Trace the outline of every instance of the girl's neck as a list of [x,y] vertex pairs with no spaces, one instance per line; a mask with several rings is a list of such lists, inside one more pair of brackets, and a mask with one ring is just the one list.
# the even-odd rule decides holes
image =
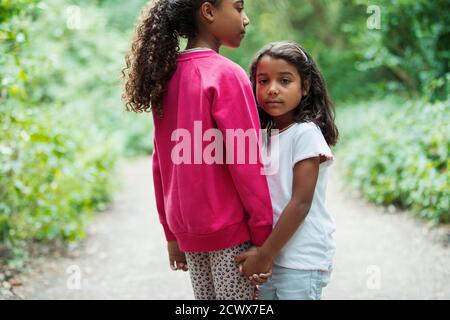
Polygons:
[[276,126],[276,129],[280,130],[280,131],[288,127],[294,123],[295,123],[295,121],[293,117],[289,114],[288,114],[277,117],[272,117],[272,119]]
[[190,39],[189,39],[185,50],[189,50],[195,48],[208,48],[213,50],[219,53],[220,48],[221,44],[213,37],[199,36],[198,37]]

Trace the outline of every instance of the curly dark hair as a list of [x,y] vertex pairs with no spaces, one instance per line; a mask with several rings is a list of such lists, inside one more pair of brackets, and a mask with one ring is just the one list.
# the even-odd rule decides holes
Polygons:
[[126,110],[140,113],[154,110],[161,117],[163,113],[162,107],[163,99],[167,89],[167,84],[176,70],[176,61],[179,50],[179,36],[190,39],[196,37],[198,28],[196,13],[203,3],[208,2],[214,5],[219,5],[221,0],[156,0],[149,3],[148,8],[144,10],[135,32],[131,47],[125,58],[126,66],[122,72],[125,83],[122,97],[125,103]]
[[[282,59],[288,62],[297,68],[302,80],[302,88],[308,80],[310,84],[309,92],[307,96],[303,98],[296,110],[294,117],[295,122],[313,122],[320,128],[327,142],[331,146],[336,145],[339,135],[338,129],[335,123],[335,113],[334,106],[329,96],[325,81],[321,73],[319,68],[310,55],[301,47],[295,43],[291,42],[275,42],[267,45],[260,50],[251,64],[250,69],[250,77],[252,84],[254,94],[256,98],[256,87],[257,83],[256,74],[258,63],[265,56],[269,56],[276,59]],[[262,108],[258,106],[258,110],[262,128],[267,129],[270,137],[270,129],[276,127],[270,115],[265,112]]]

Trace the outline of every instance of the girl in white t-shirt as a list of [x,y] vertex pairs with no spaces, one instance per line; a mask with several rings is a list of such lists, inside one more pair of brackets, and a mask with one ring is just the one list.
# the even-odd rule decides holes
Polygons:
[[[335,247],[333,236],[335,229],[334,222],[325,206],[325,198],[328,169],[334,159],[329,146],[334,146],[338,139],[338,130],[334,121],[334,108],[329,98],[324,80],[316,64],[308,53],[294,42],[279,42],[267,45],[258,54],[251,67],[251,78],[260,113],[261,126],[265,131],[263,142],[263,155],[266,165],[270,170],[267,175],[274,213],[274,228],[270,236],[261,247],[252,249],[236,257],[242,272],[257,284],[265,283],[260,287],[260,299],[320,299],[323,287],[327,285],[332,268],[332,263]],[[266,278],[272,269],[272,277]]]

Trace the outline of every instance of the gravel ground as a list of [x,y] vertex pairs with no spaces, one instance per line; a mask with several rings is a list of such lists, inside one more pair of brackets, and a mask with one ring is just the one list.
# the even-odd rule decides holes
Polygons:
[[337,231],[336,236],[337,248],[335,258],[334,269],[329,286],[324,289],[324,299],[450,299],[450,250],[449,241],[450,229],[446,227],[433,228],[430,224],[413,217],[410,212],[398,212],[392,207],[387,209],[368,203],[344,188],[335,169],[329,183],[327,204],[335,218]]
[[[169,271],[163,232],[158,220],[153,196],[151,170],[151,159],[145,158],[126,163],[121,171],[123,189],[107,211],[96,215],[85,240],[80,246],[72,248],[63,254],[46,255],[33,259],[30,270],[18,276],[12,290],[16,298],[31,299],[193,299],[188,273]],[[328,206],[336,220],[337,230],[336,237],[337,249],[334,267],[330,284],[324,290],[324,299],[450,299],[450,247],[446,245],[449,233],[448,228],[433,229],[426,223],[412,217],[409,213],[387,210],[367,203],[343,188],[337,173],[333,172],[328,191]],[[9,285],[0,290],[0,297],[11,298],[8,294]]]

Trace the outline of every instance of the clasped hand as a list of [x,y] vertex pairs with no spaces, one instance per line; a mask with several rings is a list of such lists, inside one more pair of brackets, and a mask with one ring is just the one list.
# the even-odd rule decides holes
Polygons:
[[246,276],[250,280],[253,285],[259,285],[265,283],[272,275],[272,263],[273,263],[271,259],[263,255],[258,247],[251,247],[249,250],[243,253],[236,256],[235,260],[239,265],[239,271]]

